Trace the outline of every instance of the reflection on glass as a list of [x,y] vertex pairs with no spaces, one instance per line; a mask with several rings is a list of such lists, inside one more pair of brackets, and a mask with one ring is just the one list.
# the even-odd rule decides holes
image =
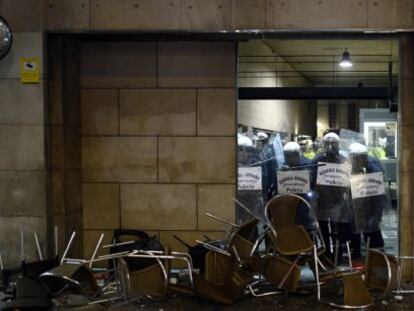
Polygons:
[[364,136],[366,141],[369,148],[370,154],[381,160],[389,158],[395,158],[397,155],[396,141],[397,139],[397,126],[396,122],[364,122]]

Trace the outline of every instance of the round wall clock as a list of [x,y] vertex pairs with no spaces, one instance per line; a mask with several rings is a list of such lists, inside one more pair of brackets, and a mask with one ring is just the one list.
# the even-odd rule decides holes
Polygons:
[[6,56],[10,50],[12,43],[12,32],[9,26],[5,20],[0,16],[0,60]]

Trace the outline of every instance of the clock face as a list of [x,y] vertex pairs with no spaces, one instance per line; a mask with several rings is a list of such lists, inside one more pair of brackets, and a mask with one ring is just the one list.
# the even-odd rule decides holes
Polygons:
[[6,56],[10,49],[12,44],[12,33],[10,28],[4,19],[0,16],[0,60]]

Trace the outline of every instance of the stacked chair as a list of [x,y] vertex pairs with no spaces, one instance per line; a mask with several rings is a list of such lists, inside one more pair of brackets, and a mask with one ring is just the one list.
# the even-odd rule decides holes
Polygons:
[[[189,284],[172,285],[168,283],[168,262],[184,255],[177,253],[136,251],[129,257],[145,259],[153,258],[158,260],[164,274],[161,279],[165,287],[164,293],[185,293],[208,299],[221,304],[231,304],[246,294],[261,296],[290,292],[295,293],[310,292],[303,290],[305,284],[301,284],[301,269],[307,265],[315,276],[318,301],[340,308],[364,308],[373,305],[375,300],[383,298],[396,284],[397,261],[380,250],[367,249],[367,260],[365,270],[354,270],[352,266],[340,268],[325,255],[325,247],[318,224],[308,203],[301,196],[289,194],[277,196],[268,202],[265,210],[266,222],[261,224],[265,227],[263,234],[258,233],[259,218],[254,218],[241,225],[228,223],[231,227],[227,240],[217,246],[217,243],[196,241],[206,248],[204,273],[200,275],[193,272],[192,257],[181,258],[186,261],[189,274]],[[326,300],[321,298],[323,292],[331,290],[333,285],[341,287],[335,289],[342,296],[330,295],[336,299]],[[258,252],[261,241],[265,241],[265,252]],[[267,288],[270,283],[272,290],[262,291],[261,288]],[[304,223],[300,222],[304,219],[308,220]]]
[[[40,252],[40,261],[28,264],[24,263],[16,270],[22,277],[18,277],[13,295],[19,303],[9,303],[4,310],[22,307],[35,302],[39,308],[51,307],[50,299],[62,297],[70,292],[84,297],[87,308],[100,308],[102,303],[125,303],[146,298],[161,299],[172,293],[189,295],[221,304],[232,304],[245,295],[263,296],[292,293],[309,293],[309,285],[316,287],[318,301],[335,307],[352,309],[371,307],[376,300],[384,298],[390,291],[400,288],[398,279],[399,263],[395,257],[387,255],[381,250],[367,248],[365,270],[352,270],[352,265],[340,268],[325,255],[325,247],[318,223],[309,204],[302,197],[292,194],[283,194],[275,197],[268,202],[265,208],[265,219],[260,219],[253,214],[251,219],[240,225],[227,222],[211,214],[207,215],[231,226],[226,241],[196,241],[197,245],[191,246],[177,237],[179,241],[189,248],[189,253],[174,252],[163,247],[156,237],[150,237],[144,231],[115,229],[111,244],[103,245],[103,233],[99,238],[90,259],[72,259],[66,257],[77,234],[72,234],[61,258],[57,255],[51,260],[43,260]],[[174,279],[171,267],[176,260],[185,264],[188,276],[184,279]],[[315,284],[302,284],[301,273],[305,266],[314,274]],[[13,271],[3,270],[3,280],[12,280]],[[107,268],[95,268],[98,262],[107,263]],[[105,249],[110,251],[108,255],[98,255]],[[327,292],[331,293],[329,300],[322,298]],[[350,253],[348,244],[348,255],[350,260]],[[201,272],[195,274],[195,268]]]
[[[352,268],[349,244],[347,243],[348,254],[350,266],[338,268],[336,261],[332,262],[325,254],[325,246],[316,219],[308,202],[298,195],[290,194],[283,194],[275,197],[267,203],[265,211],[269,227],[270,241],[269,245],[273,250],[275,260],[269,261],[263,272],[264,278],[278,287],[294,293],[299,289],[300,268],[306,265],[311,268],[315,276],[318,301],[335,307],[351,309],[365,308],[373,305],[375,300],[382,299],[391,289],[396,287],[396,278],[397,266],[395,258],[385,254],[382,250],[367,249],[365,270],[356,270]],[[330,294],[331,300],[322,299],[322,293],[326,289]],[[332,299],[338,291],[342,297],[338,299]],[[304,224],[299,224],[298,219],[307,219]],[[338,243],[337,245],[335,258],[337,258]],[[335,288],[339,284],[340,288]]]
[[[232,230],[226,243],[220,243],[221,247],[212,241],[206,242],[198,241],[200,244],[205,246],[208,251],[205,256],[205,260],[204,275],[194,273],[192,258],[187,254],[164,251],[149,251],[137,250],[128,255],[128,258],[141,259],[156,259],[163,272],[163,276],[159,280],[165,284],[164,292],[173,293],[183,293],[198,296],[196,297],[205,298],[220,304],[230,304],[234,302],[244,295],[246,287],[253,281],[254,271],[254,263],[251,259],[257,244],[257,220],[253,220],[241,225],[234,225]],[[182,260],[186,263],[189,277],[189,284],[169,284],[168,280],[169,276],[169,268],[173,260]]]
[[[272,255],[267,262],[263,274],[265,279],[277,286],[278,289],[283,289],[289,292],[298,292],[301,270],[302,267],[307,265],[313,261],[313,251],[315,246],[321,255],[324,250],[323,240],[317,222],[313,216],[312,210],[308,202],[298,195],[289,194],[285,194],[276,196],[268,202],[265,208],[265,214],[269,228],[268,233],[268,249]],[[306,223],[300,224],[298,218],[307,220]]]

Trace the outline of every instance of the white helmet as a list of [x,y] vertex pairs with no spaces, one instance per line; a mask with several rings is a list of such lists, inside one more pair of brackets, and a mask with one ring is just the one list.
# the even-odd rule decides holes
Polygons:
[[323,138],[323,141],[339,141],[339,137],[336,133],[332,132],[327,133]]
[[298,143],[294,142],[288,142],[283,148],[284,151],[300,151],[300,147]]
[[243,146],[251,147],[253,146],[253,142],[252,141],[249,137],[242,135],[238,136],[238,145]]
[[366,146],[360,143],[352,143],[349,147],[349,153],[352,154],[363,154],[368,153],[368,150]]
[[268,139],[268,135],[264,132],[260,131],[261,132],[257,132],[257,137],[261,140]]

